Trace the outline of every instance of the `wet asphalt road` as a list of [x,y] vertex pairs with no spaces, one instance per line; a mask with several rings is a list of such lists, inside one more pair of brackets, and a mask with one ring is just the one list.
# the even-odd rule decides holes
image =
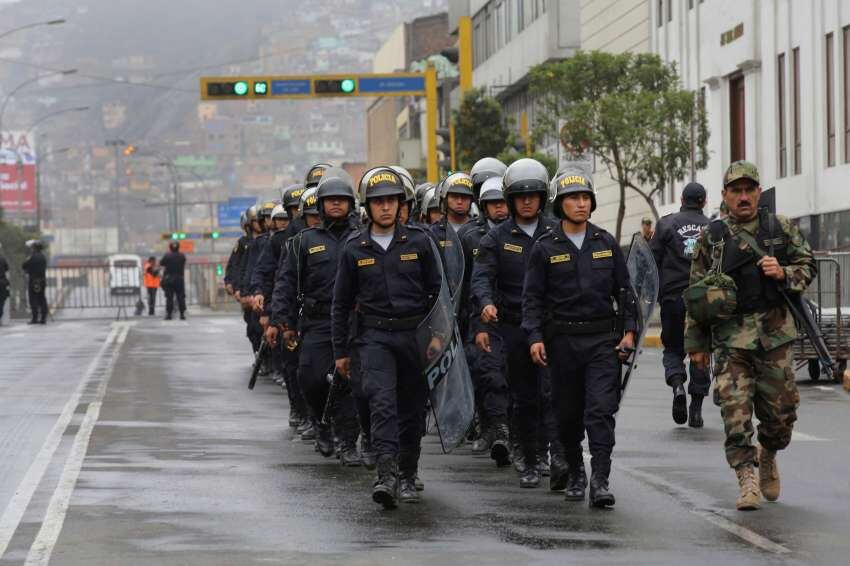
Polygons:
[[12,326],[0,330],[0,564],[322,564],[331,563],[364,564],[693,563],[797,563],[846,564],[850,546],[847,531],[850,397],[837,386],[800,381],[803,402],[794,443],[779,459],[784,491],[780,502],[746,515],[734,511],[735,480],[723,457],[719,412],[707,402],[705,430],[674,426],[669,415],[669,392],[660,376],[660,351],[649,350],[620,412],[612,487],[619,501],[613,511],[590,510],[586,504],[567,503],[546,488],[521,490],[513,470],[497,470],[486,456],[472,456],[467,446],[443,456],[435,437],[426,437],[420,474],[426,485],[422,504],[387,512],[370,502],[371,473],[361,469],[345,469],[292,438],[286,424],[286,394],[262,379],[253,393],[246,388],[250,358],[241,322],[234,315],[169,322],[145,318],[118,324],[102,321],[65,321],[44,327]]

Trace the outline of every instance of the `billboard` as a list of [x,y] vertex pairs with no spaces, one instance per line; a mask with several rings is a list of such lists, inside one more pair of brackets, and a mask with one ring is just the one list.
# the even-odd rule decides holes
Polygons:
[[33,134],[22,131],[1,131],[0,136],[0,205],[5,213],[22,213],[35,214],[37,208],[36,183],[36,155]]

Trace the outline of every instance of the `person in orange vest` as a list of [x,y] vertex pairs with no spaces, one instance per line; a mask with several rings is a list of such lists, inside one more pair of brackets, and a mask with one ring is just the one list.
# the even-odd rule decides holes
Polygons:
[[148,312],[149,316],[154,316],[156,297],[157,291],[160,286],[161,279],[159,273],[159,269],[156,265],[156,259],[154,256],[150,256],[144,266],[144,285],[147,290],[148,298]]

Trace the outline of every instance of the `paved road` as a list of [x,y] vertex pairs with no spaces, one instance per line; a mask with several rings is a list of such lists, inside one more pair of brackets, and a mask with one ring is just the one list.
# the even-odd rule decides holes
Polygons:
[[650,350],[620,413],[612,484],[619,501],[614,511],[591,510],[584,504],[567,504],[546,489],[520,490],[512,470],[497,471],[488,458],[472,456],[466,447],[444,457],[433,437],[426,438],[421,476],[427,484],[422,505],[382,512],[369,498],[372,475],[361,469],[345,469],[292,439],[286,425],[286,395],[267,381],[247,391],[248,349],[242,326],[235,317],[195,317],[186,322],[142,318],[132,323],[64,322],[44,327],[12,326],[0,330],[0,564],[327,564],[414,564],[639,563],[746,564],[801,563],[846,564],[850,541],[846,535],[850,398],[836,386],[801,383],[803,402],[796,439],[780,459],[784,491],[782,501],[753,514],[734,511],[735,481],[723,458],[719,413],[708,407],[705,430],[675,427],[669,416],[669,393],[660,378],[660,354]]

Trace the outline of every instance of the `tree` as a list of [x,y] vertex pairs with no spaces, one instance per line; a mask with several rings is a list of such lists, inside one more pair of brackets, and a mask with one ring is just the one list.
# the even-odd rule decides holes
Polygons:
[[483,89],[472,89],[465,94],[459,110],[454,112],[457,162],[460,169],[468,171],[477,160],[485,156],[495,156],[504,151],[509,141],[509,132],[506,126],[502,109],[497,100],[485,94]]
[[[664,64],[658,56],[649,54],[618,54],[580,51],[568,59],[536,65],[530,72],[531,92],[538,97],[539,107],[535,137],[557,136],[565,147],[592,151],[607,168],[611,177],[619,186],[619,204],[615,236],[620,241],[625,214],[627,189],[634,190],[645,200],[657,219],[655,196],[671,183],[685,178],[692,164],[697,170],[707,165],[708,128],[704,108],[698,103],[694,92],[682,90],[675,66]],[[557,130],[561,120],[567,125]]]

